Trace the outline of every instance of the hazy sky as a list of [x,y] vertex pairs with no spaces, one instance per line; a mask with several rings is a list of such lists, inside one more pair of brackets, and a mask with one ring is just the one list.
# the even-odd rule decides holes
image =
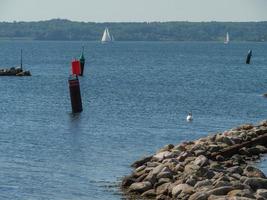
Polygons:
[[114,22],[137,21],[267,21],[267,0],[0,0],[0,21],[32,21],[45,20],[55,18],[69,19],[75,21]]

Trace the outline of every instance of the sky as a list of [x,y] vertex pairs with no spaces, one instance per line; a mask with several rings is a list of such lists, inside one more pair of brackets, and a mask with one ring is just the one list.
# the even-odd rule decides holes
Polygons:
[[96,22],[127,22],[178,21],[192,21],[196,22],[201,21],[267,21],[267,0],[0,0],[0,21],[6,21],[10,22],[15,21],[36,21],[53,19],[57,18],[64,19],[68,19],[73,21]]

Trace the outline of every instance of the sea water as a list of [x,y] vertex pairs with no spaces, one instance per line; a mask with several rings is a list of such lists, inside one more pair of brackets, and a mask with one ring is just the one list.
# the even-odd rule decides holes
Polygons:
[[[249,42],[224,44],[219,42],[118,42],[103,45],[99,42],[11,41],[0,41],[0,66],[15,66],[20,64],[20,49],[23,49],[23,68],[31,71],[32,77],[0,77],[0,199],[25,200],[90,200],[114,200],[123,198],[117,186],[121,178],[131,172],[130,164],[143,156],[150,155],[166,144],[177,144],[183,141],[192,140],[246,123],[256,123],[267,118],[267,99],[261,95],[267,92],[267,43],[255,43]],[[68,84],[71,60],[79,56],[84,45],[86,61],[84,77],[79,77],[84,111],[80,114],[72,115]],[[254,50],[250,66],[244,63],[249,49]],[[193,112],[193,123],[186,121],[187,112]],[[265,158],[258,165],[267,173]]]

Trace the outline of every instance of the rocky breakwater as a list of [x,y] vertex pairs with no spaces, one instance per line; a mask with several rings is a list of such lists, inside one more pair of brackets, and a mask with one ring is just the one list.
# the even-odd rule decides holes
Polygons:
[[154,155],[139,160],[132,164],[133,170],[132,174],[123,178],[121,186],[124,194],[131,199],[149,198],[161,200],[176,199],[192,200],[231,199],[244,200],[255,199],[262,200],[267,199],[267,179],[264,173],[253,165],[254,161],[260,158],[261,154],[267,153],[267,120],[257,125],[244,125],[230,130],[205,137],[194,141],[184,142],[176,146],[171,144],[165,146]]

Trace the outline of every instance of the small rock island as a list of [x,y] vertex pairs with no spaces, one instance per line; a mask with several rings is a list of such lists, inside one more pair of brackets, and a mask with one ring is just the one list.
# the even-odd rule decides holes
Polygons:
[[267,153],[267,121],[263,121],[257,125],[248,124],[223,132],[215,134],[193,141],[186,142],[176,145],[169,144],[159,150],[156,154],[149,156],[137,161],[132,164],[133,170],[132,174],[123,178],[121,185],[122,190],[128,199],[146,199],[169,200],[175,199],[188,200],[250,200],[252,199],[263,200],[267,199],[267,179],[264,173],[259,169],[255,167],[255,161],[260,159],[261,154]]

